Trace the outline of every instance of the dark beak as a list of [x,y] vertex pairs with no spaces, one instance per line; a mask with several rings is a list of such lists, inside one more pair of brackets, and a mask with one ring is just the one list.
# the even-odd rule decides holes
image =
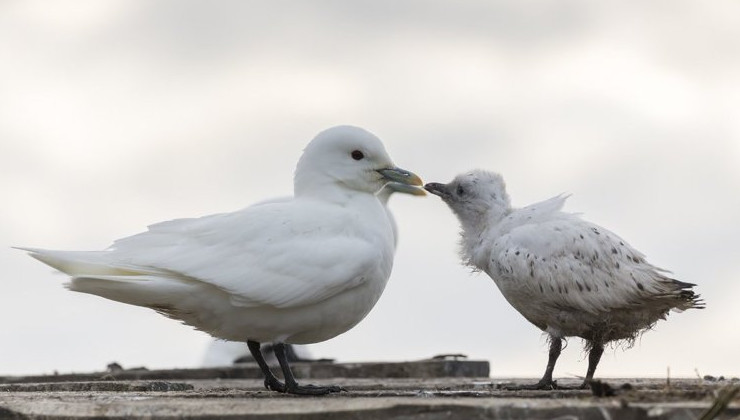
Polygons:
[[423,188],[430,193],[439,196],[444,199],[451,196],[447,184],[435,183],[427,183]]

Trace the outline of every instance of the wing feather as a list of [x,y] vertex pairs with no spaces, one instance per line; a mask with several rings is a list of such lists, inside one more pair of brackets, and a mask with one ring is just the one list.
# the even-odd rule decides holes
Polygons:
[[561,213],[556,218],[521,225],[500,236],[494,243],[488,270],[492,277],[500,279],[499,284],[505,294],[509,294],[515,299],[536,299],[555,308],[584,311],[594,314],[603,313],[615,308],[623,308],[675,292],[672,279],[665,277],[662,270],[646,262],[644,256],[612,232],[582,220],[575,215]]

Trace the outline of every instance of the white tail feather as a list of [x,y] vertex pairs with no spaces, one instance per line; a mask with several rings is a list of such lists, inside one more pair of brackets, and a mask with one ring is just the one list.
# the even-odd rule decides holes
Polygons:
[[90,275],[133,275],[140,274],[147,270],[140,270],[135,267],[129,267],[119,263],[114,264],[108,256],[108,251],[65,251],[49,250],[33,248],[16,248],[28,252],[30,256],[58,270],[71,276]]

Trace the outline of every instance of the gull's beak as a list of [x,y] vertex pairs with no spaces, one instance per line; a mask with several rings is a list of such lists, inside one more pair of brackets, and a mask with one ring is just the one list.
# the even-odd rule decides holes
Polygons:
[[451,195],[448,188],[447,184],[435,183],[429,183],[424,185],[424,189],[430,193],[441,197],[442,198],[450,197]]
[[407,185],[412,186],[422,186],[423,183],[420,177],[413,173],[396,167],[390,168],[377,170],[387,181],[392,182],[396,182]]
[[414,186],[397,182],[390,182],[386,184],[385,188],[387,188],[394,192],[412,195],[421,196],[425,196],[426,194],[425,190],[421,188]]

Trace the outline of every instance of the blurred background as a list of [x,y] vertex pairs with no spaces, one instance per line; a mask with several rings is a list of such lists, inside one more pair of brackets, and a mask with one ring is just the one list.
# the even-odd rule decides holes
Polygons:
[[[209,336],[147,310],[65,290],[65,278],[10,246],[92,250],[106,248],[114,239],[139,232],[152,222],[235,210],[262,199],[291,193],[293,168],[305,144],[319,131],[337,124],[359,125],[379,135],[396,164],[430,181],[447,182],[458,173],[478,167],[503,173],[514,205],[522,206],[562,193],[573,193],[565,208],[614,231],[682,281],[697,283],[708,308],[673,314],[639,339],[631,350],[607,348],[596,376],[679,376],[712,375],[738,376],[740,267],[740,3],[732,0],[700,1],[479,0],[457,1],[167,1],[93,0],[57,1],[0,1],[0,237],[0,375],[102,370],[108,363],[155,368],[199,366],[210,341]],[[491,361],[491,376],[541,376],[548,351],[544,336],[508,305],[488,276],[469,272],[457,259],[458,221],[437,197],[394,196],[390,201],[401,231],[393,275],[378,305],[360,325],[340,337],[310,347],[312,355],[346,361],[415,360],[441,353],[459,353]],[[579,339],[570,339],[555,372],[556,376],[584,375],[587,361]]]

